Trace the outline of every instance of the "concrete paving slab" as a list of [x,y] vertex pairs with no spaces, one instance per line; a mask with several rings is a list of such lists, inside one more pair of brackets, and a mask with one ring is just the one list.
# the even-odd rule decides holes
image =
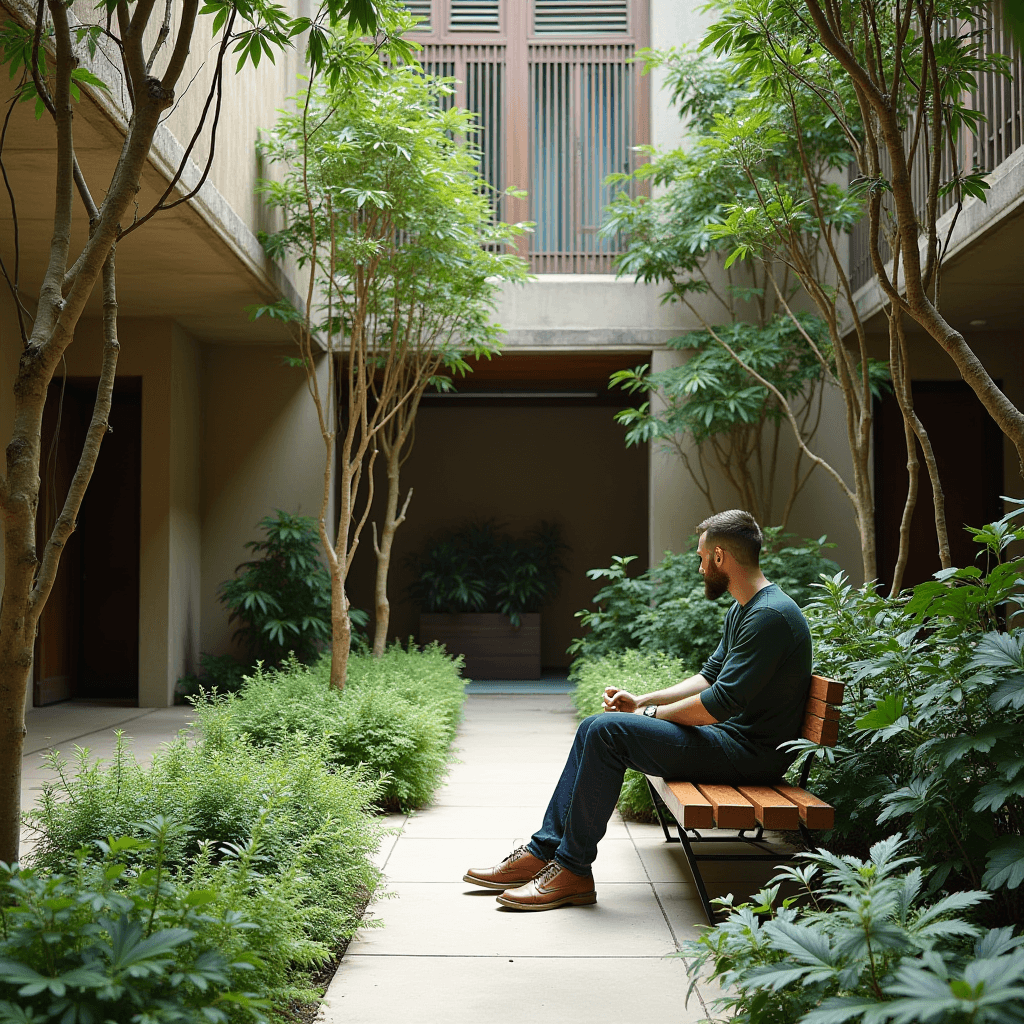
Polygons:
[[577,724],[572,707],[564,698],[537,696],[471,695],[457,741],[459,759],[431,806],[410,817],[383,862],[393,899],[379,901],[369,911],[383,926],[362,931],[353,941],[329,990],[323,1024],[408,1020],[414,1024],[519,1024],[524,1019],[551,1015],[567,1024],[643,1020],[655,1014],[685,1024],[708,1015],[698,1000],[683,1010],[686,981],[684,963],[663,958],[682,940],[697,937],[704,917],[681,850],[666,846],[659,827],[629,823],[614,815],[594,866],[599,901],[594,906],[566,908],[539,914],[504,909],[495,900],[497,893],[459,881],[466,867],[493,865],[536,830],[562,767]]
[[677,941],[696,940],[709,925],[694,885],[690,882],[657,882],[654,886],[655,891]]
[[403,1021],[413,1024],[519,1024],[531,1020],[549,1020],[567,1024],[668,1020],[676,1024],[695,1024],[706,1016],[698,999],[691,999],[688,1009],[681,1007],[687,986],[683,961],[658,957],[622,961],[618,959],[490,957],[452,959],[432,956],[355,956],[346,956],[327,997],[322,1018],[325,1024],[375,1024]]
[[[413,837],[405,835],[395,849],[387,865],[386,874],[390,883],[415,882],[452,882],[460,880],[468,867],[483,868],[496,864],[516,846],[528,841],[528,836],[510,845],[491,839],[453,839]],[[592,869],[599,885],[606,882],[648,882],[647,873],[630,839],[607,839],[600,844],[598,857]]]
[[513,782],[491,784],[461,781],[449,781],[436,795],[430,807],[489,807],[528,807],[539,808],[542,813],[551,795],[552,786],[546,783],[532,783],[528,784]]
[[382,871],[386,869],[388,861],[395,847],[408,816],[403,814],[390,814],[382,816],[382,824],[393,833],[384,836],[378,849],[372,858],[374,865]]
[[545,764],[515,764],[509,763],[487,764],[473,764],[463,763],[452,766],[447,775],[447,782],[470,782],[487,785],[492,784],[518,784],[546,786],[550,795],[557,781],[565,762],[552,762]]
[[27,736],[25,750],[26,754],[53,746],[74,742],[95,733],[105,733],[120,728],[135,735],[151,732],[162,733],[164,739],[171,738],[177,730],[186,726],[195,718],[194,708],[184,706],[154,709],[85,704],[77,702],[67,702],[42,708],[31,708],[26,714]]
[[517,911],[499,906],[495,892],[459,883],[393,883],[388,887],[398,898],[373,905],[370,912],[384,921],[384,927],[362,931],[353,941],[346,955],[413,955],[427,953],[449,957],[530,955],[535,956],[615,957],[660,956],[674,949],[672,934],[651,886],[643,883],[598,883],[598,903],[582,907],[565,907],[541,913]]
[[[411,816],[403,831],[407,837],[464,839],[475,838],[490,838],[501,840],[532,835],[541,824],[544,808],[512,807],[461,807],[435,806]],[[622,819],[615,815],[608,825],[607,838],[629,839]]]

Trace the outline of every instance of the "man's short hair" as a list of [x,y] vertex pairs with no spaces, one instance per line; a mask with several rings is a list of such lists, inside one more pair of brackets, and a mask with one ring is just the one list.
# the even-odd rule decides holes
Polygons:
[[718,513],[707,518],[696,527],[698,535],[707,532],[707,546],[719,546],[729,551],[741,565],[756,567],[759,563],[759,557],[763,541],[762,530],[752,515],[744,510],[734,509]]

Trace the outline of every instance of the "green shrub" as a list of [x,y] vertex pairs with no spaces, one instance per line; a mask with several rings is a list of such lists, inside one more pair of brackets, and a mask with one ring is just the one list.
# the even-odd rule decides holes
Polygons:
[[[590,570],[587,574],[591,579],[608,579],[608,583],[592,599],[597,608],[575,613],[588,632],[571,644],[570,651],[580,657],[595,658],[630,648],[669,654],[686,662],[696,673],[720,643],[726,610],[734,601],[728,594],[711,603],[706,598],[696,550],[698,538],[693,537],[683,553],[667,553],[661,563],[631,578],[627,569],[636,556],[614,558],[611,568]],[[824,537],[795,544],[780,528],[766,528],[761,563],[765,575],[802,606],[814,595],[813,587],[823,573],[831,576],[839,567],[821,553],[829,546]]]
[[538,611],[557,594],[564,567],[561,554],[567,549],[558,524],[544,522],[525,537],[514,538],[502,532],[493,521],[467,524],[431,540],[423,551],[409,560],[417,578],[408,590],[411,598],[424,612],[487,612],[507,615],[514,626],[518,626],[521,614]]
[[309,669],[292,660],[277,671],[258,670],[246,680],[241,693],[226,700],[199,700],[196,707],[204,732],[211,717],[231,736],[264,746],[285,745],[300,736],[324,737],[330,765],[362,765],[382,778],[379,799],[386,808],[407,810],[428,803],[443,778],[464,699],[464,683],[459,676],[459,660],[450,658],[438,645],[407,651],[395,644],[380,658],[355,653],[350,657],[347,686],[340,692],[329,687],[329,662],[326,657]]
[[[331,638],[331,582],[322,560],[322,547],[315,519],[278,510],[275,517],[265,517],[258,525],[265,533],[264,540],[250,541],[243,545],[257,557],[238,566],[235,577],[222,583],[217,597],[229,612],[229,621],[240,623],[234,637],[241,641],[250,655],[249,667],[259,661],[277,666],[291,653],[303,664],[315,662]],[[353,608],[351,615],[354,627],[365,627],[369,619],[365,612]]]
[[39,806],[26,817],[38,835],[31,862],[44,871],[63,873],[75,860],[75,851],[111,834],[148,838],[147,823],[155,813],[183,824],[166,839],[164,857],[190,886],[216,893],[214,906],[224,914],[232,910],[261,926],[248,940],[259,961],[254,987],[280,1005],[293,998],[314,999],[300,974],[330,961],[342,941],[356,931],[366,902],[379,887],[380,875],[369,861],[385,830],[370,808],[379,797],[378,783],[363,769],[328,765],[329,752],[322,738],[290,737],[278,747],[266,748],[240,741],[227,720],[227,708],[210,707],[198,742],[189,742],[184,734],[155,755],[150,766],[140,766],[120,740],[111,763],[92,762],[83,750],[72,767],[54,754],[49,763],[58,771],[58,782],[45,784]]
[[0,866],[0,1024],[145,1021],[149,1024],[189,1024],[196,1021],[265,1020],[259,1008],[268,1004],[248,991],[256,982],[258,961],[249,941],[258,928],[236,911],[219,906],[215,891],[195,888],[174,875],[164,855],[166,842],[175,825],[158,817],[146,824],[151,838],[144,842],[129,836],[78,851],[65,874]]
[[825,840],[858,851],[898,826],[914,844],[914,852],[932,869],[931,886],[982,887],[994,890],[997,898],[986,912],[996,922],[1021,920],[1024,868],[1024,631],[1006,620],[1019,605],[1024,559],[1004,559],[1013,539],[1024,539],[1024,529],[1011,526],[1019,511],[974,534],[988,559],[987,571],[974,567],[946,570],[895,599],[881,598],[872,587],[856,591],[839,575],[824,583],[819,598],[806,609],[813,630],[817,671],[848,683],[838,746],[816,760],[810,787],[836,808],[836,830]]
[[[573,664],[572,679],[575,684],[572,696],[580,720],[602,711],[602,698],[607,685],[623,688],[637,695],[673,685],[691,674],[681,661],[664,654],[629,650],[594,660],[579,659]],[[617,806],[624,817],[639,821],[656,821],[655,811],[644,776],[628,768]]]
[[[885,1024],[1019,1024],[1024,997],[1024,940],[1007,927],[983,932],[961,915],[989,898],[986,892],[959,892],[929,903],[924,897],[925,875],[906,854],[907,843],[898,835],[873,845],[867,861],[825,853],[805,855],[806,866],[786,866],[754,903],[731,907],[728,919],[707,931],[699,940],[684,942],[681,952],[693,983],[719,982],[722,993],[711,1002],[716,1011],[728,1011],[728,1022],[796,1024]],[[778,905],[779,884],[794,881],[810,895],[809,905],[797,905],[792,898]]]

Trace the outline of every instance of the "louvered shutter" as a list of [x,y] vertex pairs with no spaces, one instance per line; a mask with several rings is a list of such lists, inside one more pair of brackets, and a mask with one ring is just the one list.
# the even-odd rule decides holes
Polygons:
[[536,35],[560,34],[565,35],[626,34],[628,30],[628,0],[535,0],[534,15],[534,31]]

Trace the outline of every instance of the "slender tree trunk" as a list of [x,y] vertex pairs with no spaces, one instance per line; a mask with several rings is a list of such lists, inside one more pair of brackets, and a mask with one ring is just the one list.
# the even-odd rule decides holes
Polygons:
[[352,626],[349,611],[350,605],[341,573],[331,573],[332,602],[331,607],[332,629],[332,650],[330,681],[330,686],[340,691],[344,689],[347,679],[347,667],[351,649]]
[[917,441],[908,419],[904,418],[904,430],[907,453],[908,491],[900,527],[900,542],[897,560],[889,593],[893,597],[899,594],[902,588],[902,582],[909,554],[912,520],[917,501],[919,489],[919,473],[920,465],[917,455]]
[[[913,459],[915,476],[911,480],[915,504],[919,488],[919,465],[916,448],[920,444],[932,492],[934,519],[940,566],[945,569],[952,566],[945,512],[945,497],[932,444],[927,431],[914,409],[909,354],[902,326],[901,311],[897,306],[890,311],[890,369],[896,395],[908,437],[908,472]],[[902,579],[908,555],[911,532],[908,521],[905,532],[901,526],[900,541],[900,554],[891,592],[896,595],[902,587]]]
[[398,506],[400,494],[400,476],[401,454],[398,445],[392,445],[388,453],[387,466],[388,488],[385,514],[378,542],[375,529],[374,545],[376,558],[375,600],[375,627],[373,647],[373,656],[379,658],[385,653],[389,627],[390,609],[387,587],[394,538],[398,527],[404,522],[413,491],[411,487],[400,512]]
[[38,505],[42,418],[53,368],[40,359],[23,356],[15,386],[15,430],[7,451],[7,490],[4,515],[5,567],[4,599],[0,608],[0,791],[0,861],[11,863],[18,859],[21,811],[20,794],[26,711],[37,624],[55,580],[61,554],[76,525],[77,516],[107,432],[118,353],[114,252],[111,248],[103,267],[103,359],[94,409],[81,454],[65,503],[39,561],[37,554],[36,513]]

